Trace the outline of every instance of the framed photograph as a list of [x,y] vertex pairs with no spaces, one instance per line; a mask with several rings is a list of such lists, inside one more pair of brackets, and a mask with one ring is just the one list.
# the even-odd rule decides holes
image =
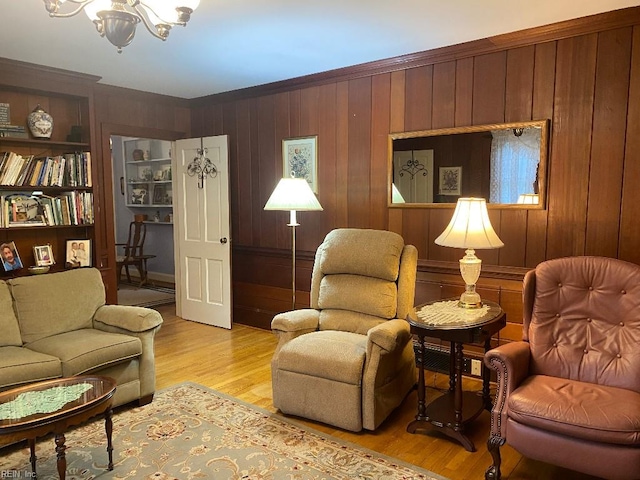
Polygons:
[[11,241],[0,244],[0,255],[4,271],[9,271],[18,270],[24,267],[19,255],[17,249],[15,242]]
[[34,253],[34,257],[36,266],[52,266],[55,262],[51,245],[47,244],[48,245],[33,246]]
[[152,203],[155,205],[166,205],[170,204],[171,190],[167,188],[167,184],[154,185],[153,195],[153,199]]
[[297,178],[305,178],[309,184],[314,193],[318,194],[317,169],[317,136],[283,139],[282,152],[283,150],[283,177],[295,176]]
[[453,195],[457,196],[461,195],[461,186],[462,167],[439,167],[439,195]]
[[92,266],[92,244],[90,239],[71,239],[66,241],[66,253],[65,266],[69,268],[88,267]]

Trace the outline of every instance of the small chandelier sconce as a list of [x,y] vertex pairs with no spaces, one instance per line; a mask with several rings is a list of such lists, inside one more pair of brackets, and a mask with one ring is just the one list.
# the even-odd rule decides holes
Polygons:
[[[123,47],[129,45],[134,38],[137,24],[142,23],[153,36],[162,40],[166,40],[173,26],[185,26],[190,19],[192,13],[198,6],[201,0],[43,0],[50,17],[61,18],[71,17],[84,10],[88,17],[93,21],[100,36],[107,38],[117,49],[120,54]],[[65,12],[61,12],[61,7],[65,4],[75,4]]]
[[418,172],[422,171],[422,176],[427,176],[427,171],[424,165],[420,163],[417,159],[413,158],[413,151],[412,154],[412,159],[407,160],[406,164],[401,167],[401,171],[399,173],[400,176],[403,176],[405,171],[411,175],[412,180]]
[[204,179],[208,176],[215,178],[217,175],[218,171],[214,163],[210,159],[206,157],[207,153],[207,149],[203,147],[201,142],[201,148],[197,149],[197,154],[187,167],[187,172],[189,176],[198,176],[198,188],[204,188]]

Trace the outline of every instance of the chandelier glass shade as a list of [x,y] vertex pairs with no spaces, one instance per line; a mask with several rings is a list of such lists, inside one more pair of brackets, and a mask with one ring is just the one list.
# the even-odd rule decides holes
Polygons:
[[[166,40],[173,26],[185,26],[190,19],[192,13],[198,6],[201,0],[43,0],[50,17],[65,18],[73,16],[84,10],[88,17],[93,21],[99,34],[105,37],[121,52],[122,48],[130,44],[135,35],[137,24],[142,23],[153,36],[162,40]],[[68,8],[64,7],[69,5],[74,5]]]

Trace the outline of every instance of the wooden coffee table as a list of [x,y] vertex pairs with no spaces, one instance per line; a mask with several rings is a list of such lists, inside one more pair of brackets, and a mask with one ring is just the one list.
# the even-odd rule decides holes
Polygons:
[[111,410],[113,398],[116,388],[116,383],[114,379],[102,376],[78,376],[40,382],[0,393],[0,434],[7,439],[10,443],[27,439],[30,449],[30,458],[33,474],[36,475],[36,466],[35,445],[36,439],[54,432],[57,457],[57,466],[59,478],[64,480],[66,476],[65,437],[64,433],[71,426],[77,425],[99,414],[104,414],[107,439],[108,471],[113,469],[112,448],[112,427]]

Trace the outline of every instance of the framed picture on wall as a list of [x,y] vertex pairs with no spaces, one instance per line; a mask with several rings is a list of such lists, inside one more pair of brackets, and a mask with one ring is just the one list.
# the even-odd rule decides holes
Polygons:
[[283,177],[288,177],[305,178],[309,184],[314,193],[318,194],[317,169],[317,136],[313,136],[284,139],[282,144],[283,162]]
[[67,268],[89,267],[92,266],[92,255],[91,250],[92,244],[90,239],[71,239],[66,241],[66,257],[65,264]]
[[439,195],[448,195],[457,196],[461,195],[461,179],[462,169],[461,165],[456,167],[439,167]]

